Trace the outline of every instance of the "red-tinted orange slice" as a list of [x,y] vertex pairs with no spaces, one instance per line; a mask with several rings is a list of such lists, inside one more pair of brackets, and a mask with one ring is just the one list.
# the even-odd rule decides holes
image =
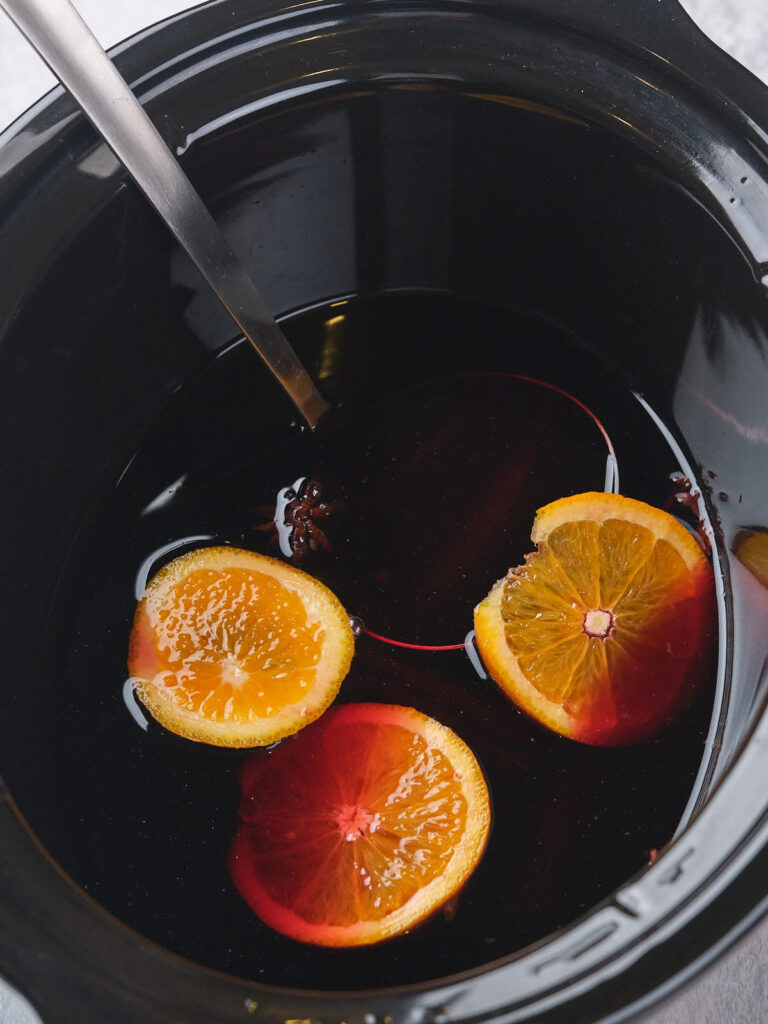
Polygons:
[[488,791],[478,764],[469,748],[447,727],[411,708],[374,704],[351,704],[332,709],[310,728],[254,761],[245,774],[240,827],[231,847],[230,872],[239,891],[259,917],[279,932],[301,941],[328,946],[350,946],[374,943],[403,932],[431,914],[457,892],[477,865],[486,845],[490,819]]
[[712,570],[700,546],[683,525],[667,513],[638,501],[614,494],[587,493],[556,501],[538,511],[531,536],[538,549],[500,581],[475,611],[476,642],[490,674],[523,711],[561,734],[591,744],[610,745],[634,742],[654,732],[671,717],[702,668],[702,659],[710,641]]
[[336,597],[320,582],[296,568],[252,552],[228,547],[210,547],[181,556],[162,569],[149,584],[136,612],[129,646],[128,671],[134,679],[137,694],[161,725],[182,736],[220,746],[242,747],[267,745],[300,729],[318,717],[334,699],[351,663],[354,640],[347,614]]

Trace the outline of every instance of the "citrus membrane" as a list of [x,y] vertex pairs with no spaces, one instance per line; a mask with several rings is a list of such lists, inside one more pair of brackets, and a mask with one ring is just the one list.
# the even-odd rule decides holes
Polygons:
[[538,510],[531,535],[538,548],[498,583],[475,610],[476,642],[490,675],[523,711],[548,727],[570,738],[597,745],[625,744],[642,739],[667,722],[699,676],[710,633],[712,570],[700,545],[680,522],[665,512],[621,495],[590,492],[558,500]]
[[230,851],[230,872],[238,890],[258,916],[276,930],[297,940],[325,946],[354,946],[374,943],[406,931],[454,896],[477,866],[486,845],[490,821],[490,801],[482,772],[471,750],[450,729],[412,708],[372,703],[334,707],[312,726],[273,750],[257,756],[244,772],[240,825]]
[[140,700],[164,727],[187,738],[221,746],[240,747],[266,745],[293,733],[316,719],[335,698],[353,656],[353,637],[347,614],[337,598],[322,583],[296,568],[252,552],[230,547],[209,547],[185,554],[165,566],[150,582],[136,610],[129,646],[128,668]]

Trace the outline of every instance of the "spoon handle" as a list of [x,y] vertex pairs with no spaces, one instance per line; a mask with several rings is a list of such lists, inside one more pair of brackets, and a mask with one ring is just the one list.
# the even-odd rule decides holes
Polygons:
[[328,407],[204,203],[131,90],[69,0],[0,0],[2,7],[65,86],[138,185],[309,424],[312,428]]

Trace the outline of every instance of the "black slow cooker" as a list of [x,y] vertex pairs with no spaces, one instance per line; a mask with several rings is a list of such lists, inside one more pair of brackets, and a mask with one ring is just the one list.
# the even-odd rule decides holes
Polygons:
[[[720,631],[716,692],[700,770],[675,838],[654,862],[577,921],[532,946],[464,974],[399,988],[348,992],[290,989],[209,971],[152,944],[108,914],[64,874],[31,827],[46,807],[46,765],[36,750],[54,726],[48,711],[54,679],[35,660],[63,561],[109,469],[178,388],[232,341],[232,328],[68,95],[56,89],[0,136],[0,329],[4,600],[0,735],[0,973],[30,999],[46,1022],[322,1022],[328,1024],[463,1024],[487,1020],[589,1022],[631,1019],[690,977],[764,914],[768,897],[766,590],[732,555],[741,535],[765,528],[768,510],[768,91],[700,34],[674,0],[322,0],[285,6],[266,0],[216,0],[138,35],[112,52],[116,63],[207,200],[277,315],[338,296],[412,289],[463,293],[532,307],[567,327],[628,376],[701,494],[701,514],[714,549]],[[360,117],[354,98],[376,96],[377,120]]]

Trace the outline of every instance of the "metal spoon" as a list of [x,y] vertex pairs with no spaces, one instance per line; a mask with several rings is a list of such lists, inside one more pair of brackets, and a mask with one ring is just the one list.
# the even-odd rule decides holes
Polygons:
[[328,407],[288,341],[267,308],[265,302],[217,226],[214,219],[123,78],[69,0],[0,0],[1,6],[72,95],[138,185],[281,385],[312,429]]

